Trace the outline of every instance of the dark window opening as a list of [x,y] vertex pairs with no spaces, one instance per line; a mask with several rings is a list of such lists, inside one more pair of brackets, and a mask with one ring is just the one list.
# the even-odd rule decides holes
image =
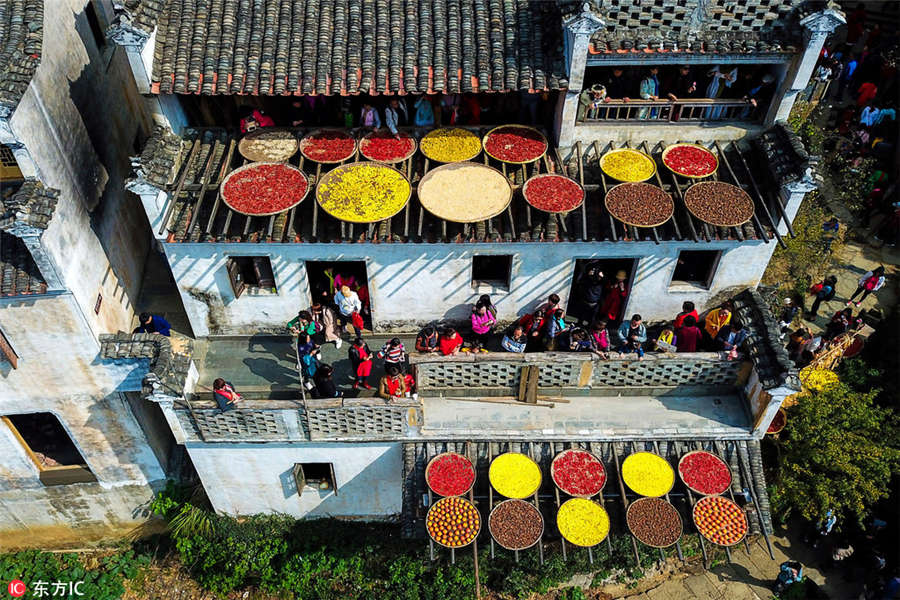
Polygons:
[[318,301],[327,306],[334,304],[335,288],[335,283],[345,283],[359,296],[362,307],[361,316],[364,322],[364,329],[372,329],[372,307],[370,298],[366,265],[365,261],[306,261],[307,274],[311,298],[314,301]]
[[[629,299],[637,261],[632,258],[623,258],[619,259],[577,259],[576,261],[567,309],[567,315],[588,324],[595,319],[607,319],[609,326],[622,319]],[[616,285],[619,272],[624,272],[625,296],[616,302],[605,303],[611,294],[610,287]],[[611,311],[616,318],[609,317]]]
[[269,290],[273,293],[277,292],[274,274],[269,256],[250,256],[248,257],[228,257],[226,265],[230,282],[236,298],[240,297],[247,288],[264,289]]
[[88,2],[85,7],[85,14],[96,46],[98,50],[102,50],[106,45],[107,42],[104,30],[101,24],[93,2]]
[[46,486],[76,483],[95,482],[96,478],[89,468],[81,454],[56,416],[50,413],[31,413],[33,414],[9,415],[2,418],[39,470],[39,479]]
[[18,190],[18,187],[11,184],[23,180],[23,175],[20,169],[12,149],[5,145],[0,144],[0,181],[3,181],[5,189],[2,195],[4,199]]
[[337,496],[336,479],[334,473],[333,463],[295,463],[293,470],[293,474],[297,485],[298,495],[302,495],[303,488],[308,486],[316,488],[320,490],[331,490]]
[[512,255],[481,255],[472,257],[472,286],[486,285],[508,289],[510,286],[512,263]]
[[687,250],[679,252],[677,263],[672,280],[672,284],[685,283],[700,286],[707,289],[711,286],[721,254],[721,251],[698,250]]

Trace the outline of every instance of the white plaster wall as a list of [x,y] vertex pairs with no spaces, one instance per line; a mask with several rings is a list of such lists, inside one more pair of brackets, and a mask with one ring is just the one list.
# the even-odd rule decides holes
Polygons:
[[[489,293],[498,308],[500,320],[512,320],[555,291],[567,303],[577,258],[612,258],[631,257],[639,259],[638,271],[625,313],[639,312],[648,320],[671,319],[687,299],[701,307],[719,293],[758,284],[776,244],[759,242],[667,243],[657,245],[650,242],[540,243],[517,243],[468,245],[448,244],[164,244],[165,249],[195,335],[246,334],[280,328],[310,301],[305,260],[365,260],[367,265],[375,328],[410,327],[435,319],[464,319],[479,294]],[[225,271],[227,256],[270,255],[278,289],[278,294],[248,295],[235,299]],[[669,287],[679,250],[724,250],[711,289]],[[472,254],[514,254],[511,290],[470,286]]]
[[[115,47],[99,53],[91,36],[84,10],[87,0],[57,0],[45,3],[42,61],[9,124],[16,138],[25,145],[36,165],[42,182],[61,191],[55,215],[42,241],[59,267],[65,286],[73,293],[95,333],[129,328],[132,316],[131,302],[139,292],[150,237],[146,231],[146,219],[138,201],[124,191],[123,183],[130,170],[128,158],[138,127],[149,133],[152,123],[135,85],[124,49]],[[99,291],[104,296],[99,315],[92,311]]]
[[577,124],[574,127],[572,143],[581,141],[584,152],[597,139],[603,152],[608,141],[612,141],[619,145],[627,142],[637,146],[645,141],[652,146],[661,141],[667,144],[686,141],[723,142],[753,137],[765,129],[759,125],[711,122],[697,125],[658,123],[660,124],[642,123]]
[[[297,517],[323,517],[334,516],[384,518],[399,514],[401,510],[402,482],[402,443],[386,443],[206,444],[187,444],[186,448],[215,510],[233,515],[244,515],[265,512],[281,512]],[[298,496],[292,473],[294,463],[321,462],[332,463],[337,481],[337,495],[331,490],[320,491],[307,485]]]
[[74,299],[69,293],[50,297],[0,299],[0,326],[20,358],[16,370],[6,362],[0,362],[0,415],[48,412],[55,414],[98,479],[96,483],[45,487],[39,480],[39,472],[7,425],[0,423],[0,549],[13,547],[83,545],[105,538],[123,535],[146,518],[144,510],[156,489],[163,484],[165,474],[121,391],[138,388],[148,364],[132,361],[118,363],[97,360],[99,349]]

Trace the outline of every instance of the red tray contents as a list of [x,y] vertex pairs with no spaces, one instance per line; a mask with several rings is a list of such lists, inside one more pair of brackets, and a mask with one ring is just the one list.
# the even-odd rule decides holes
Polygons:
[[337,130],[321,130],[307,135],[300,141],[300,147],[302,154],[311,160],[324,163],[335,163],[350,159],[356,150],[356,140],[345,132]]
[[719,457],[711,453],[703,451],[694,451],[683,456],[678,465],[679,474],[683,481],[691,490],[704,495],[717,495],[726,491],[732,482],[732,475],[726,463]]
[[436,494],[446,497],[463,495],[471,488],[475,480],[475,472],[471,461],[466,457],[456,453],[448,452],[436,456],[429,463],[426,469],[426,481],[429,486]]
[[242,214],[254,216],[266,216],[280,213],[291,208],[303,200],[308,190],[308,182],[304,174],[296,168],[280,163],[251,163],[235,170],[228,176],[222,187],[221,194],[224,201],[231,209]]
[[576,449],[569,449],[559,454],[553,461],[551,465],[551,475],[553,480],[562,491],[572,496],[588,498],[598,493],[603,489],[607,476],[602,462],[590,452]]
[[678,174],[690,177],[705,177],[714,173],[718,166],[718,161],[715,155],[709,150],[698,145],[688,144],[679,144],[668,148],[663,155],[663,161],[667,168]]
[[584,199],[584,191],[580,185],[567,177],[554,174],[545,174],[533,177],[526,182],[523,188],[523,193],[526,200],[530,205],[537,209],[552,213],[568,212],[580,206]]
[[769,426],[767,430],[767,434],[775,434],[781,432],[784,428],[786,424],[786,415],[785,411],[780,407],[775,416]]
[[362,155],[370,160],[389,163],[405,160],[415,151],[415,140],[405,133],[399,133],[400,139],[396,139],[389,131],[378,131],[366,135],[360,142],[360,151]]
[[548,145],[545,137],[538,131],[527,127],[519,126],[503,126],[494,129],[485,136],[484,147],[489,155],[501,161],[512,163],[522,163],[531,162],[538,159],[546,152]]

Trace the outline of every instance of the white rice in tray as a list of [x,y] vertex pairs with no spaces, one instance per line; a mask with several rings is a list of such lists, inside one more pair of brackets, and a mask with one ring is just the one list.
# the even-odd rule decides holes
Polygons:
[[432,170],[423,177],[418,186],[418,196],[423,207],[435,216],[452,222],[463,223],[472,223],[485,220],[501,213],[510,203],[512,192],[509,182],[501,172],[491,167],[477,163],[464,162],[443,165]]

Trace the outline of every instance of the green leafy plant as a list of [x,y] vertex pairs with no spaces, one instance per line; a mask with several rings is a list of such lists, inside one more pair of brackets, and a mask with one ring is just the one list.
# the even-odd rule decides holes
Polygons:
[[0,555],[0,581],[21,580],[33,591],[38,582],[45,582],[48,595],[52,595],[54,591],[53,583],[80,583],[78,590],[84,598],[95,600],[117,600],[125,593],[124,580],[136,577],[140,569],[146,567],[150,561],[148,556],[129,550],[101,557],[92,568],[87,567],[80,556],[74,553],[53,553],[31,550],[22,552]]
[[828,509],[844,519],[852,517],[861,522],[873,504],[888,495],[891,475],[900,468],[900,451],[898,447],[897,419],[891,410],[877,406],[874,401],[877,391],[862,392],[854,391],[844,384],[840,384],[805,397],[787,410],[788,423],[778,442],[781,458],[777,469],[776,484],[780,493],[771,498],[774,508],[784,516],[790,512],[795,512],[814,522],[822,518]]

